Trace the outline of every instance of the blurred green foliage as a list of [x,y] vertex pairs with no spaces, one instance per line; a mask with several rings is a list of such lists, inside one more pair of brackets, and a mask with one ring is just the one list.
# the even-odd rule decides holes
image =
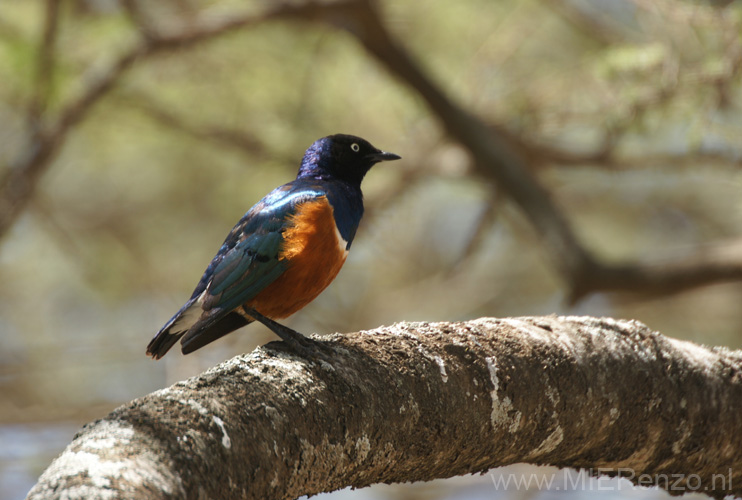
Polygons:
[[[494,186],[472,174],[468,156],[447,139],[414,91],[393,78],[346,33],[302,22],[269,22],[185,49],[166,52],[137,65],[71,134],[43,179],[31,205],[0,243],[0,423],[52,425],[58,421],[80,425],[125,402],[275,338],[255,325],[184,359],[176,350],[157,364],[143,355],[148,340],[185,300],[230,228],[263,194],[294,176],[303,151],[315,139],[335,132],[356,133],[404,160],[375,168],[364,183],[368,212],[347,262],[335,283],[314,303],[287,322],[302,332],[352,331],[401,320],[459,320],[482,316],[569,313],[640,319],[665,334],[711,344],[742,346],[742,286],[720,285],[660,298],[597,293],[571,308],[565,302],[566,291],[527,220]],[[534,142],[579,155],[598,150],[609,137],[615,142],[611,162],[546,162],[537,172],[585,242],[601,256],[642,260],[655,255],[679,254],[742,235],[742,93],[740,83],[742,5],[713,8],[701,3],[680,3],[536,1],[383,1],[382,8],[389,27],[452,98],[492,123]],[[63,1],[48,112],[52,115],[84,89],[89,75],[112,61],[141,35],[123,8],[111,0]],[[0,3],[0,171],[23,151],[45,3],[37,0],[5,0]],[[145,17],[162,26],[247,8],[260,12],[269,2],[186,1],[140,2]],[[40,473],[56,450],[29,455],[28,477]]]

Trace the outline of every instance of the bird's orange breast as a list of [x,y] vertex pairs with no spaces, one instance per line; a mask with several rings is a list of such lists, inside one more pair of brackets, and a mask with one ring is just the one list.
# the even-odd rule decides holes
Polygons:
[[284,318],[301,309],[319,295],[335,278],[345,261],[347,254],[345,243],[336,228],[332,207],[325,196],[299,205],[283,235],[283,243],[278,258],[288,262],[287,270],[246,305],[271,318]]

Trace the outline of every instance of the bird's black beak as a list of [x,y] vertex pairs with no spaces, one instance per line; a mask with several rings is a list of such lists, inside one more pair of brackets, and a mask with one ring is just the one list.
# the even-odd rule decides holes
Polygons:
[[366,159],[370,160],[374,163],[384,161],[389,161],[401,159],[401,156],[390,152],[378,151],[378,152],[366,155]]

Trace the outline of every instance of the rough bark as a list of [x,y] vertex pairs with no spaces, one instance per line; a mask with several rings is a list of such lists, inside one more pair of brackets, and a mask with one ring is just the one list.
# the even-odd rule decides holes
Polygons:
[[223,363],[201,375],[125,404],[103,419],[86,426],[41,477],[28,499],[69,498],[290,498],[352,486],[444,478],[519,462],[581,468],[626,477],[632,470],[635,480],[674,486],[672,493],[698,489],[712,496],[742,495],[742,351],[706,347],[665,337],[634,321],[554,316],[510,319],[485,318],[461,323],[405,323],[352,334],[337,334],[321,340],[331,349],[330,361],[306,361],[287,351],[282,343],[273,343]]

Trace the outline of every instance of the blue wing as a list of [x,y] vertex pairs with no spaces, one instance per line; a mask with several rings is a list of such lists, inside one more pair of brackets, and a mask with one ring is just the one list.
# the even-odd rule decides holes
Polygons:
[[320,186],[294,181],[276,189],[249,210],[231,231],[201,278],[190,299],[160,331],[149,344],[147,352],[158,360],[184,335],[183,344],[184,353],[190,352],[248,323],[247,319],[233,311],[238,307],[253,298],[274,281],[286,270],[287,263],[279,258],[283,242],[283,231],[290,223],[290,219],[300,204],[324,195]]
[[286,262],[278,259],[283,243],[283,231],[290,222],[290,218],[296,211],[296,207],[300,204],[323,195],[323,191],[306,187],[302,184],[290,183],[275,190],[253,207],[232,230],[200,281],[191,298],[197,298],[206,292],[202,302],[206,311],[215,308],[231,310],[250,300],[279,277],[286,270]]

